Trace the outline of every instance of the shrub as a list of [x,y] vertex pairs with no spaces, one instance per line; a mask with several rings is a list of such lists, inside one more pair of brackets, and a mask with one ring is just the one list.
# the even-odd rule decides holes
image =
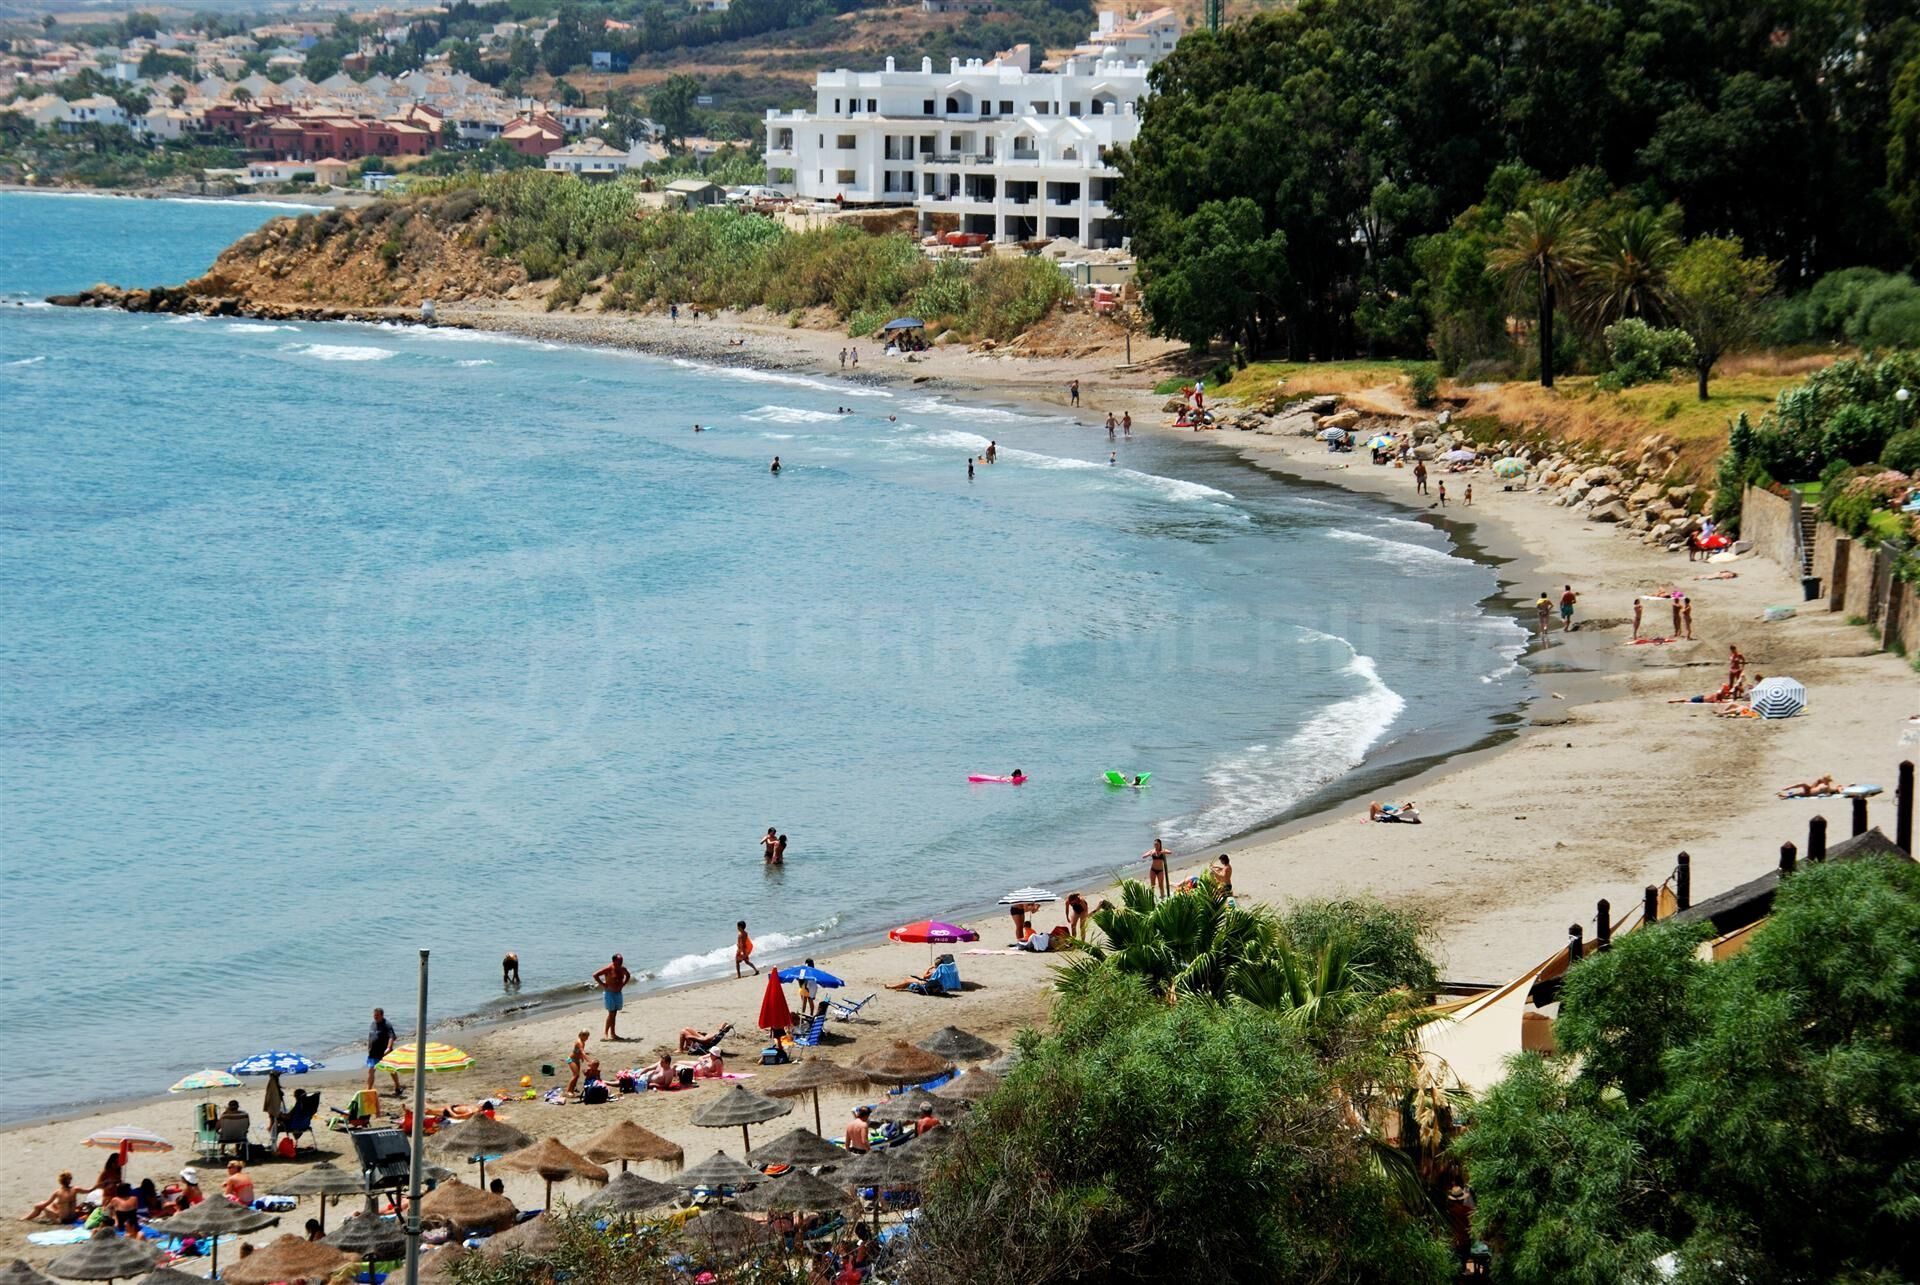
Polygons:
[[[1852,470],[1839,476],[1832,487],[1823,493],[1821,511],[1824,518],[1849,535],[1860,536],[1878,534],[1880,538],[1899,539],[1905,534],[1905,520],[1893,507],[1910,489],[1911,483],[1905,474],[1875,467],[1866,467]],[[1877,521],[1882,514],[1892,522]]]
[[1823,447],[1829,459],[1851,463],[1864,463],[1877,459],[1891,435],[1892,420],[1886,409],[1877,405],[1849,403],[1839,407],[1828,421],[1823,436]]
[[1419,364],[1409,366],[1406,371],[1406,378],[1415,406],[1422,408],[1432,407],[1438,401],[1438,371],[1431,365]]
[[1920,428],[1909,428],[1892,436],[1887,442],[1879,461],[1886,468],[1900,471],[1909,475],[1920,475]]
[[1601,381],[1604,387],[1620,388],[1661,381],[1672,371],[1691,366],[1695,355],[1692,341],[1683,330],[1654,328],[1638,318],[1628,318],[1606,328],[1603,335],[1609,357],[1609,369]]

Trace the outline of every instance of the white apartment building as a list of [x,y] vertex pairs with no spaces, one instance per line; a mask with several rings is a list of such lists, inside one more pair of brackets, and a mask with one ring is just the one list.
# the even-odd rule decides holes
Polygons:
[[817,75],[815,109],[767,113],[766,162],[770,170],[791,172],[790,186],[798,197],[855,205],[913,205],[923,233],[950,230],[981,234],[998,241],[1069,238],[1086,247],[1118,247],[1125,232],[1108,204],[1119,177],[1107,154],[1137,137],[1140,105],[1148,94],[1146,63],[1075,59],[1054,72],[1034,73],[1010,61],[954,60],[941,72],[924,58],[918,71],[898,71],[891,58],[879,72],[832,71]]
[[1107,60],[1137,61],[1151,64],[1171,53],[1182,34],[1182,23],[1177,13],[1171,8],[1163,7],[1124,18],[1107,9],[1098,13],[1098,26],[1085,43],[1075,49],[1075,57],[1089,57]]

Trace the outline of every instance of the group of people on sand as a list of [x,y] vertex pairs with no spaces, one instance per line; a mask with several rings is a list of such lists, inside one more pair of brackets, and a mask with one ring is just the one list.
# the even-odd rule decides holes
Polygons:
[[[1645,641],[1663,642],[1694,639],[1691,598],[1683,592],[1676,589],[1653,596],[1653,601],[1667,600],[1672,614],[1672,634],[1664,638],[1654,637]],[[1643,641],[1644,617],[1646,597],[1637,595],[1633,601],[1632,622],[1632,641]]]
[[[1556,601],[1550,591],[1543,589],[1535,603],[1538,637],[1544,643],[1550,632]],[[1557,601],[1561,632],[1571,632],[1575,628],[1573,621],[1578,595],[1569,584],[1564,587]]]
[[[725,1055],[718,1046],[732,1030],[731,1025],[723,1025],[714,1032],[708,1033],[685,1027],[676,1038],[676,1050],[661,1049],[655,1062],[646,1068],[623,1071],[616,1078],[623,1088],[669,1090],[686,1086],[698,1079],[719,1079],[726,1075]],[[591,1032],[580,1030],[567,1059],[569,1077],[564,1093],[570,1096],[606,1083],[600,1060],[587,1050]],[[693,1054],[693,1060],[685,1064],[675,1063],[675,1051],[682,1055]]]
[[[160,1187],[152,1177],[134,1183],[123,1173],[127,1157],[119,1150],[109,1154],[91,1187],[79,1188],[71,1171],[60,1172],[52,1193],[20,1215],[22,1221],[67,1226],[78,1224],[90,1231],[108,1227],[137,1237],[144,1222],[159,1222],[205,1201],[197,1169],[189,1165],[178,1171],[177,1178]],[[238,1205],[251,1205],[256,1197],[254,1183],[242,1160],[229,1161],[221,1190],[222,1197]],[[236,1101],[229,1108],[239,1109]]]

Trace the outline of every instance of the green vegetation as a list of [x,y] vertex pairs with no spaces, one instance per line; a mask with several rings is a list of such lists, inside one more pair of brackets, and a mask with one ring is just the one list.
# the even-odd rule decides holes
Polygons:
[[1637,317],[1629,317],[1606,328],[1603,333],[1610,359],[1609,369],[1601,380],[1602,386],[1614,390],[1663,380],[1675,369],[1691,367],[1694,361],[1693,342],[1684,330],[1655,328]]
[[[1189,37],[1159,67],[1139,139],[1123,156],[1119,202],[1132,230],[1145,284],[1183,273],[1201,210],[1252,201],[1259,220],[1233,231],[1239,244],[1275,246],[1284,265],[1227,324],[1254,355],[1281,348],[1291,360],[1433,350],[1450,374],[1484,361],[1543,378],[1594,363],[1601,328],[1626,316],[1680,323],[1694,339],[1698,375],[1709,375],[1731,333],[1722,301],[1752,294],[1767,264],[1781,264],[1790,289],[1852,264],[1897,270],[1920,243],[1920,23],[1911,12],[1842,0],[1791,0],[1759,22],[1703,0],[1621,6],[1605,0],[1367,0],[1339,4],[1310,0]],[[1515,353],[1503,323],[1515,305],[1533,320],[1528,358]],[[1198,322],[1177,306],[1154,325],[1185,339]],[[1683,255],[1678,243],[1705,235],[1740,249]]]
[[231,168],[243,164],[238,149],[185,143],[149,144],[135,139],[125,129],[88,126],[72,134],[28,131],[17,117],[0,117],[0,174],[21,182],[29,176],[42,184],[69,184],[107,189],[141,187],[183,179],[198,179],[205,168]]
[[1700,933],[1673,925],[1632,933],[1570,970],[1555,1031],[1559,1056],[1519,1055],[1506,1078],[1476,1105],[1472,1127],[1460,1143],[1478,1199],[1477,1229],[1502,1252],[1500,1272],[1514,1282],[1652,1281],[1652,1259],[1674,1252],[1682,1281],[1892,1281],[1920,1274],[1920,1171],[1912,1141],[1920,1128],[1920,996],[1910,944],[1920,935],[1920,867],[1904,861],[1805,866],[1782,884],[1770,918],[1738,956],[1707,966],[1692,954]]
[[1920,347],[1920,289],[1908,274],[1889,274],[1870,268],[1850,268],[1826,275],[1805,293],[1783,301],[1774,311],[1767,337],[1778,344],[1799,344],[1819,341],[1850,344],[1879,349]]
[[525,1285],[529,1282],[556,1278],[578,1285],[682,1285],[700,1272],[715,1273],[705,1279],[725,1281],[730,1285],[804,1285],[808,1276],[802,1264],[770,1245],[729,1254],[716,1253],[678,1235],[668,1222],[636,1220],[626,1234],[612,1237],[598,1228],[594,1217],[557,1208],[547,1215],[559,1245],[553,1253],[533,1257],[517,1248],[486,1254],[468,1253],[452,1264],[445,1278],[459,1285]]

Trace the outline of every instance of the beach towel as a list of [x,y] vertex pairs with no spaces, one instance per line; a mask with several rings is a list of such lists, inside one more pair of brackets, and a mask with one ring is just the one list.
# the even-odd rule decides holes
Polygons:
[[1021,949],[972,948],[963,952],[969,955],[994,956],[1018,956],[1031,953]]
[[80,1243],[90,1239],[91,1233],[78,1226],[72,1226],[41,1232],[28,1233],[29,1242],[37,1245],[58,1246]]

